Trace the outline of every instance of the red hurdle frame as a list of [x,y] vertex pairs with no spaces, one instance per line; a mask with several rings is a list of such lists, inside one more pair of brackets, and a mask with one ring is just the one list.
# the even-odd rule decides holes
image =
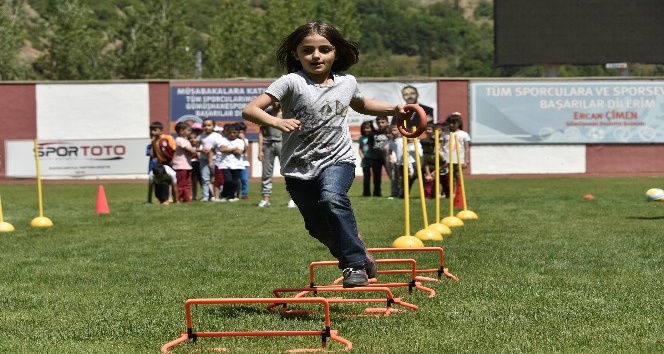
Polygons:
[[[313,297],[309,298],[214,298],[190,299],[185,302],[185,315],[187,331],[181,333],[180,337],[161,346],[161,353],[168,353],[169,349],[188,340],[195,342],[200,337],[230,337],[281,336],[320,336],[323,350],[327,347],[327,339],[329,338],[344,345],[344,350],[348,351],[352,349],[352,343],[339,335],[337,330],[331,330],[331,323],[328,299],[320,297]],[[194,331],[192,318],[190,309],[192,305],[214,305],[237,304],[273,304],[276,303],[319,304],[323,306],[325,330],[285,330],[281,331],[277,330],[267,331],[220,331],[208,332]]]
[[[411,273],[411,281],[409,282],[378,283],[376,279],[370,279],[370,283],[369,286],[388,287],[408,287],[408,293],[412,294],[413,287],[429,293],[429,297],[434,297],[436,293],[433,289],[424,286],[419,282],[417,280],[417,267],[416,260],[412,259],[378,259],[375,261],[379,264],[410,263],[410,270],[405,269],[398,272],[401,273]],[[325,286],[317,286],[315,280],[315,268],[322,266],[338,266],[339,262],[337,261],[316,261],[309,264],[309,277],[310,279],[309,288],[296,296],[297,297],[303,296],[310,291],[316,294],[316,290]],[[336,286],[343,280],[343,276],[334,281],[332,286]],[[386,274],[391,271],[382,271],[379,269],[377,274]]]
[[[441,279],[443,275],[449,279],[459,282],[459,278],[449,272],[449,268],[445,268],[444,255],[444,249],[441,247],[415,247],[413,248],[368,248],[367,251],[371,253],[390,252],[433,252],[439,254],[439,268],[425,269],[416,269],[416,274],[427,273],[437,273],[438,279],[427,277],[416,276],[416,280],[425,281],[437,281]],[[378,270],[378,274],[392,274],[407,273],[411,271],[407,270]]]
[[[371,286],[348,288],[344,288],[338,284],[333,286],[321,286],[313,288],[308,287],[292,288],[277,288],[272,291],[278,299],[282,299],[281,294],[287,292],[301,292],[294,298],[305,298],[306,294],[313,291],[318,292],[380,292],[385,293],[386,297],[382,298],[326,298],[329,303],[348,303],[381,302],[386,304],[386,308],[369,308],[364,311],[369,313],[381,312],[386,316],[398,311],[392,308],[392,305],[399,305],[414,310],[419,310],[418,306],[406,302],[397,297],[395,297],[389,288],[384,286]],[[275,307],[282,305],[282,312],[294,313],[286,310],[286,303],[279,301],[268,306],[268,310],[272,312]]]

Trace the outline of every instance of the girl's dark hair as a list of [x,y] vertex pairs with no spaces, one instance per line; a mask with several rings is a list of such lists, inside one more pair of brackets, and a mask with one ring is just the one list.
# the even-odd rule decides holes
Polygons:
[[458,123],[459,125],[459,129],[463,130],[463,124],[462,120],[460,116],[455,114],[452,114],[447,118],[445,123],[448,125],[454,123]]
[[360,129],[361,135],[365,135],[364,131],[364,127],[368,126],[371,127],[371,133],[369,134],[370,136],[374,134],[375,132],[372,121],[368,120],[361,123]]
[[166,174],[166,170],[163,164],[157,163],[153,168],[152,173],[153,171],[153,175],[158,176],[162,176]]
[[178,122],[175,126],[175,130],[178,134],[182,131],[186,129],[186,128],[190,126],[185,122]]
[[298,71],[302,69],[301,63],[295,58],[294,54],[297,50],[297,46],[302,42],[304,38],[310,35],[317,34],[324,37],[335,47],[336,53],[336,59],[332,67],[332,71],[344,71],[348,69],[359,61],[359,53],[358,44],[352,41],[346,40],[338,29],[333,26],[323,22],[316,21],[305,24],[299,27],[286,37],[283,40],[276,53],[277,62],[290,73]]

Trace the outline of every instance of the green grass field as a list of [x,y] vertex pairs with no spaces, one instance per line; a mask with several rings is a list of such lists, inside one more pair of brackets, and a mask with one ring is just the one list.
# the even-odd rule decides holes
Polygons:
[[[467,179],[468,205],[480,218],[454,230],[444,241],[426,245],[445,247],[447,268],[461,280],[424,283],[438,292],[434,299],[417,290],[410,296],[403,287],[392,290],[405,301],[418,305],[420,311],[403,311],[387,317],[357,317],[368,304],[336,304],[332,306],[332,327],[353,343],[353,353],[659,353],[664,351],[664,203],[645,202],[645,190],[664,185],[658,178],[567,178],[511,179]],[[184,302],[190,298],[227,297],[272,297],[273,288],[308,284],[308,264],[315,260],[332,260],[327,251],[306,233],[298,210],[287,209],[283,184],[276,184],[272,208],[257,209],[259,185],[252,183],[251,200],[234,203],[201,203],[164,206],[144,204],[147,185],[103,182],[111,211],[110,215],[95,215],[97,184],[62,184],[44,183],[44,215],[55,222],[51,229],[30,228],[30,220],[39,215],[36,185],[0,185],[4,218],[17,229],[11,233],[0,233],[0,269],[1,353],[158,353],[161,346],[185,331]],[[199,306],[194,308],[194,330],[236,330],[323,329],[322,316],[286,317],[264,311],[264,306]],[[370,247],[389,247],[394,239],[404,234],[404,201],[361,197],[359,179],[350,192],[360,228]],[[180,344],[172,353],[210,353],[224,346],[234,353],[282,353],[291,348],[321,348],[318,337],[283,337],[275,338],[201,338],[197,344]],[[411,196],[411,234],[423,227],[419,197]],[[331,282],[340,271],[327,268],[320,272],[320,283]],[[435,256],[415,255],[423,268],[435,265]],[[429,201],[429,221],[435,220],[434,203]],[[440,217],[450,214],[445,200]],[[343,346],[331,342],[330,349],[339,350]],[[589,193],[595,196],[594,201],[582,198]]]

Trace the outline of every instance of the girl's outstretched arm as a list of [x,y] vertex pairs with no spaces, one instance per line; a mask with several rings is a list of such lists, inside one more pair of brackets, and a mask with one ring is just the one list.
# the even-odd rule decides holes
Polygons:
[[361,100],[355,100],[351,101],[350,105],[352,109],[359,113],[367,115],[378,116],[394,116],[398,117],[403,115],[405,119],[406,112],[404,110],[404,106],[400,104],[398,105],[392,105],[379,101],[371,99],[365,99]]
[[243,109],[242,114],[243,119],[259,125],[274,127],[284,132],[290,132],[300,128],[300,121],[293,118],[278,118],[269,114],[264,110],[273,104],[272,103],[278,101],[274,98],[266,93],[263,93],[251,102]]

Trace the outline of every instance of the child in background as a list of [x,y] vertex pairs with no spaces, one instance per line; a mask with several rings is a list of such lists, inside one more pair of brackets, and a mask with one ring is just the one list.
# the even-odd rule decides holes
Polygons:
[[[470,165],[470,137],[468,133],[462,130],[463,126],[461,114],[457,112],[454,112],[446,119],[445,124],[449,127],[449,131],[444,132],[441,137],[441,150],[447,162],[453,164],[454,178],[453,186],[460,179],[460,164],[464,170]],[[449,181],[450,175],[448,171],[446,181],[443,185],[444,194],[448,197],[453,197],[449,188]],[[457,138],[451,142],[452,148],[450,152],[450,139],[452,132]],[[458,151],[459,159],[457,159],[457,149]]]
[[175,151],[175,139],[170,135],[164,133],[164,128],[162,122],[155,121],[150,124],[150,132],[152,149],[151,150],[151,157],[156,158],[157,162],[166,165],[170,165]]
[[212,188],[214,196],[210,200],[214,202],[221,202],[221,192],[225,183],[224,174],[221,168],[221,162],[222,156],[221,152],[219,148],[224,137],[224,128],[215,124],[214,132],[218,134],[218,139],[216,143],[217,145],[214,151],[214,156],[213,160],[214,168],[212,174]]
[[155,193],[160,204],[165,205],[169,205],[169,192],[172,197],[173,203],[177,203],[177,180],[175,171],[170,166],[157,163],[149,174],[149,184],[147,201],[150,205],[152,202],[152,193],[153,189],[156,191],[157,186],[161,186],[167,192],[164,194],[159,194]]
[[202,202],[212,201],[216,200],[217,194],[215,194],[215,189],[211,180],[215,177],[215,155],[219,145],[219,142],[222,138],[220,134],[214,131],[216,125],[214,120],[210,118],[203,119],[203,132],[199,137],[202,147],[199,155],[202,183]]
[[[190,160],[192,168],[191,178],[192,182],[192,201],[198,201],[198,192],[199,186],[202,187],[202,179],[200,167],[199,153],[197,153],[192,155]],[[194,123],[192,126],[192,131],[188,134],[188,139],[193,148],[200,152],[201,146],[199,136],[202,131],[202,124],[198,123]]]
[[424,194],[426,199],[432,199],[434,195],[435,175],[435,141],[433,124],[428,124],[425,130],[424,135],[419,141],[422,147],[422,156],[421,167],[423,179]]
[[[415,167],[416,165],[415,144],[414,139],[410,138],[407,139],[408,167],[407,165],[408,173],[408,177],[407,186],[405,186],[404,166],[403,143],[403,137],[398,138],[396,141],[394,153],[395,152],[397,157],[396,160],[397,170],[396,172],[399,191],[398,197],[402,199],[405,197],[405,188],[411,189],[413,183],[416,178],[416,171]],[[422,155],[422,150],[421,145],[418,140],[418,149],[420,153],[420,158]]]
[[[275,127],[284,132],[282,150],[283,163],[281,173],[285,176],[287,189],[302,215],[309,234],[324,244],[338,261],[343,274],[343,287],[367,286],[369,277],[374,277],[376,273],[376,264],[368,254],[358,232],[356,219],[348,195],[354,176],[356,155],[352,147],[347,117],[349,107],[359,113],[377,116],[388,115],[406,116],[403,105],[393,105],[366,98],[362,94],[354,77],[343,72],[359,61],[359,52],[357,43],[346,40],[337,28],[322,22],[311,22],[299,27],[282,41],[277,51],[277,60],[289,73],[274,81],[266,91],[251,102],[243,110],[243,118],[257,124]],[[265,109],[277,102],[281,103],[284,118],[280,119],[268,114]]]
[[148,164],[148,174],[153,169],[157,162],[157,161],[156,157],[153,157],[152,154],[152,143],[149,143],[146,147],[146,157],[147,155],[149,159]]
[[391,191],[389,199],[399,198],[399,187],[398,166],[397,164],[398,156],[403,153],[398,151],[397,141],[401,139],[401,135],[396,125],[391,125],[386,128],[388,140],[384,147],[385,151],[384,150],[386,165],[386,169],[390,179],[391,185]]
[[358,140],[359,150],[359,154],[361,161],[361,166],[363,174],[363,196],[371,196],[371,192],[370,187],[371,185],[372,159],[371,155],[372,151],[374,130],[372,121],[364,121],[360,127],[361,136]]
[[241,172],[244,168],[244,163],[241,157],[245,150],[244,140],[239,138],[239,128],[237,124],[227,124],[224,128],[224,135],[220,143],[219,150],[221,153],[219,167],[223,174],[224,180],[223,188],[221,192],[221,202],[234,202],[240,200],[237,196],[241,182]]
[[240,177],[241,185],[240,189],[241,193],[241,199],[249,199],[249,174],[250,164],[247,152],[250,148],[250,143],[246,137],[247,125],[243,122],[236,123],[239,130],[238,138],[244,141],[245,148],[243,153],[241,157],[244,167],[241,172],[241,179]]
[[445,190],[446,190],[445,186],[449,187],[449,182],[447,179],[447,175],[449,171],[449,165],[445,158],[444,154],[442,151],[442,144],[440,140],[445,133],[449,132],[449,127],[446,122],[434,124],[434,139],[435,137],[435,131],[438,131],[439,135],[439,153],[440,157],[439,168],[440,168],[439,172],[440,190],[440,198],[446,198]]
[[172,167],[176,173],[177,183],[177,200],[180,202],[191,202],[192,174],[191,156],[197,154],[198,152],[191,144],[188,137],[191,132],[190,126],[185,122],[178,122],[175,126],[175,130],[177,134],[177,138],[175,140],[176,148],[172,163]]
[[[171,165],[175,150],[175,139],[170,135],[164,133],[164,128],[161,122],[156,121],[149,124],[151,141],[150,154],[151,161],[149,165],[153,168],[156,164]],[[168,199],[169,190],[167,185],[159,183],[153,186],[149,185],[149,190],[153,190],[158,199]]]

